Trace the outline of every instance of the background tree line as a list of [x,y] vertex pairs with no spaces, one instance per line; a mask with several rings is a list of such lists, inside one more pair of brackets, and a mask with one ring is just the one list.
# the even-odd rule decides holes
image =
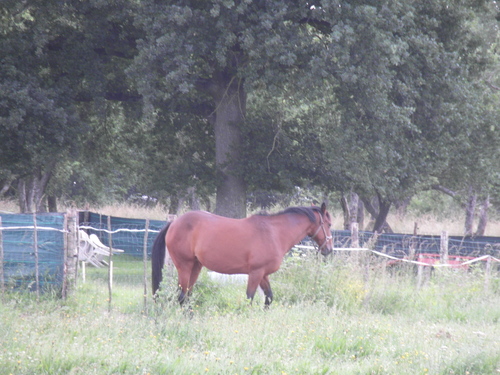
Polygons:
[[[366,209],[375,219],[374,230],[391,230],[385,218],[392,207],[402,205],[418,192],[435,189],[454,197],[468,210],[466,234],[473,234],[472,217],[481,208],[485,221],[488,207],[500,202],[500,157],[498,41],[498,10],[496,2],[471,0],[387,1],[193,0],[189,1],[75,0],[4,0],[0,6],[0,191],[3,196],[17,196],[22,212],[55,210],[57,200],[93,203],[144,194],[169,204],[174,212],[185,199],[225,216],[244,217],[249,202],[266,207],[276,195],[292,195],[297,188],[314,186],[324,194],[335,192],[341,197],[348,227]],[[209,204],[215,195],[215,207]]]

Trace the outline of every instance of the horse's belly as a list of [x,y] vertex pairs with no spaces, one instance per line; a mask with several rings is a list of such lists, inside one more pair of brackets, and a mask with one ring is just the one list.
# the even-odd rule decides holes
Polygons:
[[231,251],[205,252],[197,252],[197,258],[202,264],[205,267],[212,271],[227,274],[247,274],[253,271],[259,270],[263,270],[265,274],[270,274],[279,269],[281,262],[281,258],[272,255],[271,251],[256,251],[254,247],[253,249],[235,248]]
[[243,224],[239,221],[224,219],[212,219],[212,220],[204,222],[196,228],[197,232],[195,238],[197,239],[191,243],[195,257],[200,261],[203,266],[213,271],[226,274],[247,274],[258,269],[264,269],[266,274],[270,273],[268,268],[274,272],[280,265],[282,259],[275,259],[276,251],[269,245],[273,243],[270,238],[262,236],[262,228],[257,228],[253,225]]
[[238,254],[211,253],[211,254],[206,253],[204,254],[197,254],[198,259],[202,265],[212,271],[227,274],[237,274],[241,273],[246,274],[249,272],[249,266],[245,256]]

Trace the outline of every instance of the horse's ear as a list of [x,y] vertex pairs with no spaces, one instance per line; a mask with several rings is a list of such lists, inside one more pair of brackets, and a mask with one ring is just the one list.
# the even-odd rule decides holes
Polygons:
[[326,210],[326,204],[324,201],[321,206],[321,213],[324,214],[325,214]]

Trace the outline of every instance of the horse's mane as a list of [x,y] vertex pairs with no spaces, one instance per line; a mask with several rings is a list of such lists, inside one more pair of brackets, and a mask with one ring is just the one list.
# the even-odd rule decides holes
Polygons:
[[262,212],[257,215],[268,216],[275,216],[291,214],[297,214],[306,216],[312,223],[316,223],[316,219],[315,212],[320,213],[321,213],[320,207],[314,206],[309,206],[305,207],[290,207],[280,212],[272,214],[267,214],[269,213],[263,212]]

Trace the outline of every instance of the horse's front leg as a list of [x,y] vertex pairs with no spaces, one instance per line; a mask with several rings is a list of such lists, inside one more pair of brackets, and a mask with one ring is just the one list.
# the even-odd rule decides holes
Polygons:
[[270,285],[269,276],[265,275],[262,279],[260,283],[260,286],[263,291],[265,295],[265,308],[268,308],[270,304],[271,304],[273,299],[273,295],[272,290]]

